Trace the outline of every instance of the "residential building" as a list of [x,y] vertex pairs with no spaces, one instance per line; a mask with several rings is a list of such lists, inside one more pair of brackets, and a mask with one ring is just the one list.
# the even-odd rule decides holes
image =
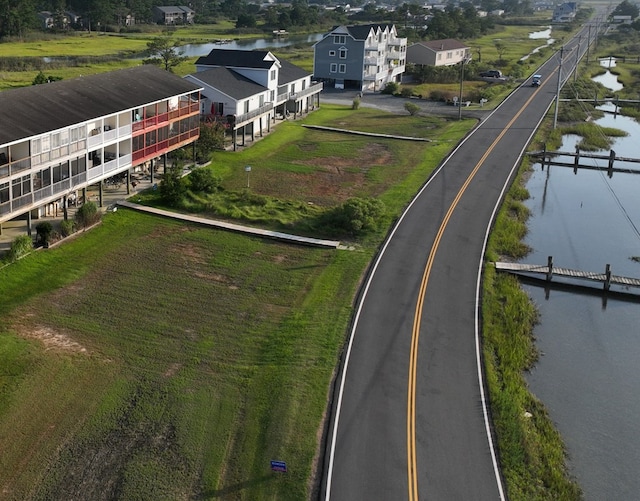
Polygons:
[[245,137],[255,140],[256,135],[262,136],[264,131],[268,131],[277,117],[284,118],[291,115],[295,118],[298,114],[307,113],[319,106],[319,97],[323,85],[312,82],[311,74],[286,61],[281,61],[268,51],[251,51],[228,49],[214,49],[206,56],[200,57],[196,62],[196,73],[188,75],[184,78],[204,88],[202,94],[201,113],[205,119],[221,122],[229,129],[235,150],[240,139],[241,145],[245,145]]
[[442,39],[415,43],[407,48],[407,63],[423,66],[449,66],[458,64],[469,59],[471,48],[465,44],[454,39]]
[[382,90],[388,82],[400,82],[405,69],[407,39],[398,37],[395,25],[390,25],[367,24],[369,25],[339,26],[335,28],[314,45],[314,78],[337,88],[355,88],[361,90]]
[[558,23],[567,23],[573,21],[576,15],[577,11],[577,2],[566,2],[557,6],[554,10],[552,17],[552,21]]
[[153,18],[156,23],[168,25],[187,24],[193,24],[195,17],[195,11],[187,6],[154,6],[152,10]]
[[201,87],[152,65],[142,65],[127,69],[0,92],[0,223],[26,214],[29,229],[32,217],[45,216],[51,203],[66,205],[66,197],[95,184],[102,186],[102,181],[115,175],[126,175],[164,156],[169,152],[194,142],[199,136]]

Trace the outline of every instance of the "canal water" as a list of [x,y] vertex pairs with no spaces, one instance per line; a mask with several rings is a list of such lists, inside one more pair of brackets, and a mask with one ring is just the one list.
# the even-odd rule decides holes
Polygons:
[[[531,390],[544,404],[567,445],[570,472],[582,487],[586,501],[640,499],[640,308],[639,304],[570,292],[550,291],[548,298],[541,287],[524,286],[538,308],[541,320],[533,332],[541,355],[536,365],[526,376]],[[554,266],[602,272],[608,262],[613,274],[640,278],[640,264],[632,258],[640,256],[640,174],[614,173],[610,179],[605,172],[580,170],[575,175],[572,168],[553,166],[542,169],[538,164],[527,184],[531,197],[527,204],[531,212],[526,240],[532,251],[522,262],[545,264],[548,256],[553,256]],[[595,123],[625,130],[629,135],[616,140],[612,148],[618,155],[638,158],[640,154],[636,138],[640,137],[640,125],[634,119],[609,114]],[[565,136],[560,151],[575,151],[577,136]],[[615,166],[640,170],[640,164],[616,162]],[[610,104],[605,109],[612,110],[614,105]]]
[[180,47],[184,51],[184,55],[189,57],[204,56],[208,54],[213,49],[229,49],[252,50],[260,49],[265,50],[270,50],[298,44],[312,44],[322,39],[325,34],[309,34],[307,35],[293,35],[285,37],[257,39],[239,40],[231,40],[226,43],[219,43],[215,42],[199,44],[188,44]]

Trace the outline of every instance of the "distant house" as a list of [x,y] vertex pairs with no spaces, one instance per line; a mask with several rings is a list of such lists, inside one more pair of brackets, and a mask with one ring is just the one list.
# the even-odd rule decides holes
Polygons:
[[628,15],[615,15],[611,17],[611,22],[615,24],[630,24],[634,21],[633,20],[632,16]]
[[196,59],[196,74],[186,75],[186,79],[203,87],[201,106],[201,115],[206,119],[223,123],[231,132],[235,150],[239,133],[242,146],[247,135],[254,141],[256,134],[262,136],[264,131],[268,132],[276,117],[284,118],[289,115],[295,117],[299,114],[307,113],[319,106],[319,96],[323,85],[311,81],[311,74],[286,61],[281,61],[268,51],[255,51],[214,49],[206,56]]
[[558,23],[567,23],[573,21],[576,15],[577,11],[577,2],[566,2],[559,5],[555,8],[552,17],[552,21]]
[[196,12],[187,6],[154,6],[152,12],[154,21],[159,24],[171,25],[182,24],[193,24]]
[[54,27],[54,18],[53,14],[49,11],[42,11],[37,14],[41,24],[42,29],[50,29]]
[[369,25],[339,26],[335,28],[314,45],[314,77],[338,88],[354,88],[362,90],[382,90],[388,82],[400,82],[405,69],[407,39],[398,37],[395,25],[367,24]]
[[470,52],[470,47],[454,39],[445,39],[414,43],[407,48],[407,63],[423,66],[449,66],[457,64],[468,59]]

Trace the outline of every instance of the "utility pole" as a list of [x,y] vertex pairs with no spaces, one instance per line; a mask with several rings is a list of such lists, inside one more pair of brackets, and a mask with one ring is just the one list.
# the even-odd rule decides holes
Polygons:
[[591,24],[589,24],[588,27],[588,38],[587,43],[586,58],[586,62],[588,65],[589,61],[589,55],[591,40]]
[[554,117],[553,128],[555,131],[557,124],[558,111],[559,103],[559,97],[561,86],[561,81],[562,65],[564,45],[560,49],[560,61],[558,69],[557,90],[556,89],[555,104]]
[[576,82],[577,78],[578,68],[580,60],[580,48],[582,35],[579,35],[579,41],[578,39],[576,58],[576,62],[574,70],[574,83]]
[[462,110],[462,103],[463,83],[464,69],[464,65],[471,60],[471,56],[467,54],[461,62],[460,79],[460,83],[458,105],[458,120],[461,120]]

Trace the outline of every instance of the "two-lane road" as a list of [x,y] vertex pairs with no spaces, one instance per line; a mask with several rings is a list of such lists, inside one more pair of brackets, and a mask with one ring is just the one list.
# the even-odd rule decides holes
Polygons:
[[[479,297],[482,263],[489,227],[527,144],[555,98],[559,60],[556,56],[535,72],[543,74],[543,84],[537,89],[526,84],[515,91],[463,141],[424,186],[393,229],[370,272],[359,303],[338,383],[329,431],[322,496],[326,501],[385,500],[504,500],[505,495],[494,446],[483,383],[479,333]],[[570,43],[565,46],[565,57],[575,55]],[[581,52],[586,50],[585,35]]]

